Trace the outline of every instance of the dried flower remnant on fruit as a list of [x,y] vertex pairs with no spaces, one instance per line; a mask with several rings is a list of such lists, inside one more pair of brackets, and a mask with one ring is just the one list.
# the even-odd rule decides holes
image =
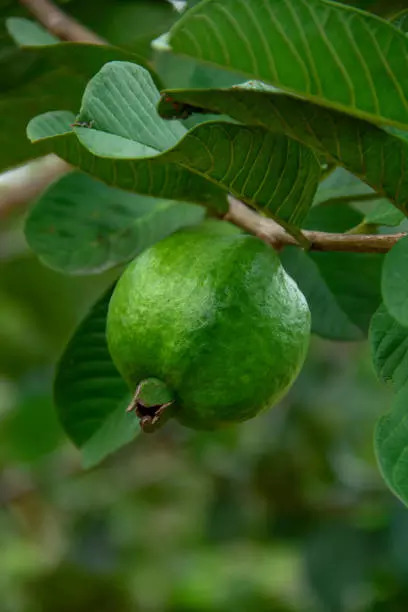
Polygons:
[[134,412],[139,420],[141,428],[144,432],[149,433],[154,431],[160,427],[166,421],[169,415],[164,420],[165,413],[170,406],[174,404],[173,397],[165,384],[157,379],[151,378],[142,381],[138,386],[131,402],[127,409],[127,412]]

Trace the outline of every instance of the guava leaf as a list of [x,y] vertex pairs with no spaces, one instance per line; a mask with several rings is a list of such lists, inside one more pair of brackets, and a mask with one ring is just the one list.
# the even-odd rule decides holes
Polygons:
[[248,2],[244,0],[204,0],[183,15],[170,30],[168,43],[174,52],[247,74],[251,77],[268,82],[281,89],[300,96],[318,104],[378,123],[388,123],[408,128],[408,82],[406,78],[406,67],[408,59],[408,41],[402,32],[389,23],[375,16],[343,5],[317,0],[264,0],[260,2]]
[[375,432],[375,450],[382,475],[390,488],[404,503],[408,505],[408,364],[408,329],[396,321],[382,304],[372,319],[370,327],[370,341],[374,366],[379,377],[385,382],[391,385],[397,393],[390,411],[377,420]]
[[392,385],[395,391],[398,391],[408,384],[408,328],[401,325],[393,318],[387,310],[384,304],[381,305],[371,320],[369,336],[374,367],[378,375],[383,381]]
[[132,440],[139,432],[139,425],[134,415],[126,413],[126,408],[130,400],[130,390],[117,371],[110,357],[105,332],[107,311],[111,292],[110,290],[93,308],[77,329],[67,346],[57,368],[54,389],[55,403],[60,420],[68,436],[84,453],[84,461],[88,467]]
[[333,163],[344,167],[370,186],[378,194],[387,198],[407,215],[408,208],[408,143],[405,132],[391,128],[383,129],[363,120],[298,99],[273,91],[260,89],[256,83],[249,83],[228,89],[196,90],[169,90],[164,92],[158,109],[162,116],[173,116],[184,112],[187,104],[191,111],[195,108],[226,114],[247,125],[260,126],[273,132],[283,133],[320,153]]
[[65,273],[80,274],[98,273],[128,261],[150,245],[182,227],[199,223],[205,217],[205,208],[192,204],[160,200],[134,194],[110,187],[80,172],[73,172],[66,175],[50,186],[41,196],[30,212],[25,227],[26,238],[30,246],[43,262],[50,267]]
[[381,301],[380,286],[382,256],[371,254],[339,253],[307,253],[295,247],[285,248],[281,258],[286,271],[292,276],[307,299],[312,315],[312,332],[322,337],[334,340],[355,341],[362,340],[367,336],[370,320]]
[[[109,184],[125,189],[158,197],[187,200],[214,206],[226,210],[226,191],[276,219],[292,233],[301,238],[300,232],[296,231],[310,207],[320,174],[320,165],[313,151],[282,135],[274,135],[262,128],[250,127],[224,122],[209,122],[201,124],[188,131],[177,121],[166,122],[157,116],[155,108],[160,96],[148,72],[140,66],[126,62],[110,62],[87,85],[76,126],[71,127],[72,117],[59,113],[48,113],[34,119],[28,126],[28,135],[43,152],[55,152],[65,160]],[[54,121],[58,123],[58,129],[53,130]]]
[[393,206],[389,200],[382,198],[376,202],[374,207],[364,218],[364,223],[369,224],[374,224],[388,226],[392,227],[400,225],[405,218],[404,213]]
[[15,35],[20,42],[30,42],[31,46],[16,47],[11,40],[4,38],[0,53],[0,70],[1,76],[0,91],[4,94],[0,102],[0,171],[14,166],[39,156],[41,152],[30,144],[26,134],[26,125],[33,116],[51,109],[64,108],[74,111],[78,109],[86,83],[106,62],[113,60],[122,60],[144,62],[137,56],[113,46],[72,43],[60,43],[46,44],[39,25],[27,20],[13,18],[8,21],[9,32]]
[[18,46],[37,46],[57,44],[61,41],[36,22],[20,17],[10,17],[7,21],[7,27],[10,35]]
[[400,390],[396,396],[390,411],[378,419],[375,430],[374,442],[378,463],[383,477],[390,488],[405,505],[408,505],[408,392],[408,388],[405,384]]
[[398,241],[389,252],[385,255],[382,279],[382,292],[384,303],[391,316],[395,318],[397,322],[404,326],[408,326],[408,236]]
[[[315,197],[313,202],[313,206],[324,203],[337,202],[347,203],[365,199],[370,200],[378,197],[376,193],[369,186],[354,175],[339,165],[325,177],[320,183],[316,192]],[[330,208],[334,211],[341,208],[337,206],[336,208]]]

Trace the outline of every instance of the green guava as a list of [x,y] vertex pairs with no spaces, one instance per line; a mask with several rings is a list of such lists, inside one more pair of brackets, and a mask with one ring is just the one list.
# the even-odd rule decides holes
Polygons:
[[199,226],[182,230],[159,242],[139,255],[127,268],[117,284],[110,301],[107,323],[108,346],[116,367],[135,393],[130,409],[135,409],[145,431],[153,430],[171,416],[187,426],[199,429],[208,429],[248,419],[277,402],[293,383],[304,361],[310,337],[310,313],[305,299],[295,283],[284,270],[275,251],[258,238],[243,233],[227,222],[207,221]]

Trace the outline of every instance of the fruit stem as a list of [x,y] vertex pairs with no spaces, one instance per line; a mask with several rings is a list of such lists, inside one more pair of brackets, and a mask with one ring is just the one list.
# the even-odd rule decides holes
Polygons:
[[153,432],[164,424],[171,415],[173,411],[168,410],[170,406],[174,404],[174,397],[165,383],[158,379],[150,378],[140,382],[128,407],[127,412],[135,412],[139,420],[142,430],[147,433]]

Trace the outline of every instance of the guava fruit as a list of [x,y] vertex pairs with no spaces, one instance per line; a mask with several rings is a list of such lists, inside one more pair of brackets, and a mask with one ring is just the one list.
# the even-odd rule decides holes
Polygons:
[[276,403],[293,383],[304,361],[310,336],[310,313],[305,299],[295,283],[284,270],[275,251],[261,240],[225,222],[210,220],[198,226],[180,231],[157,243],[137,257],[127,268],[115,287],[109,306],[107,325],[108,346],[114,363],[135,394],[129,409],[135,409],[143,429],[150,432],[171,416],[187,426],[199,429],[212,429],[229,423],[243,421]]

